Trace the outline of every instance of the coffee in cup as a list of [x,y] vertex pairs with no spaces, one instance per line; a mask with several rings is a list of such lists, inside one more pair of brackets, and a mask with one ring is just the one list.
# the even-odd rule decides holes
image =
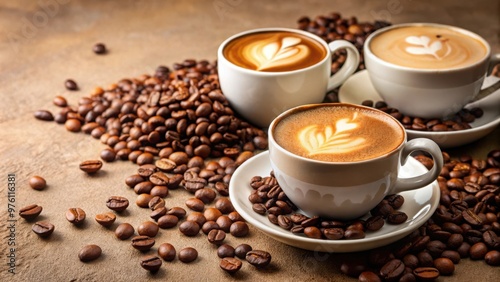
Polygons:
[[[273,120],[268,130],[270,163],[279,185],[290,200],[305,213],[309,215],[344,220],[354,219],[364,215],[382,201],[385,196],[423,187],[437,179],[443,164],[442,154],[437,144],[430,139],[420,138],[406,141],[406,133],[402,125],[390,115],[376,109],[345,103],[325,103],[299,106],[286,111]],[[430,154],[435,161],[432,169],[423,174],[409,178],[398,177],[400,166],[404,164],[412,152],[418,150],[424,151]]]
[[365,65],[373,86],[388,105],[397,109],[405,115],[427,118],[446,118],[456,113],[476,97],[480,90],[490,62],[491,49],[488,43],[478,35],[469,31],[452,26],[428,23],[411,23],[390,26],[376,31],[367,38],[364,47],[364,53]]
[[[244,32],[230,37],[221,44],[218,51],[218,72],[221,89],[233,109],[247,120],[258,126],[267,127],[275,117],[284,111],[299,105],[322,102],[327,91],[334,89],[344,82],[357,69],[359,62],[359,55],[355,46],[348,41],[337,40],[328,44],[321,38],[311,33],[300,30],[284,28],[264,28]],[[338,72],[331,76],[332,53],[344,48],[347,52],[346,62]]]

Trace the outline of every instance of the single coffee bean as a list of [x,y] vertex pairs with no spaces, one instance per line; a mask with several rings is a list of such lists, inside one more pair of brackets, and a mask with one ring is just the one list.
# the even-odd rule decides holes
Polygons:
[[219,246],[217,250],[217,255],[221,258],[230,257],[234,257],[235,255],[235,248],[227,244],[223,244]]
[[404,197],[400,195],[396,194],[388,196],[385,198],[389,204],[390,205],[394,208],[392,209],[399,209],[404,203]]
[[210,243],[214,244],[219,245],[223,242],[226,237],[226,233],[222,230],[217,229],[213,229],[207,234],[207,238]]
[[397,259],[394,259],[388,262],[381,268],[379,273],[382,278],[389,281],[397,281],[403,274],[405,269],[405,265],[404,264],[401,260]]
[[101,169],[103,164],[102,161],[98,160],[88,160],[81,163],[80,162],[79,168],[83,171],[89,174],[91,174],[95,173]]
[[150,255],[143,258],[140,263],[141,267],[151,272],[152,273],[156,273],[160,268],[162,264],[162,262],[160,258],[159,257]]
[[239,259],[232,257],[224,257],[220,262],[220,268],[229,273],[232,274],[236,273],[237,271],[241,269],[242,265],[242,263]]
[[459,253],[457,251],[451,250],[445,250],[441,255],[441,257],[450,259],[454,264],[458,264],[459,263],[461,258]]
[[471,225],[476,226],[478,226],[482,224],[482,219],[475,213],[472,210],[468,209],[467,209],[462,212],[462,215],[465,221]]
[[168,243],[162,243],[158,248],[158,255],[163,259],[166,261],[172,261],[175,259],[176,255],[176,250],[174,246],[172,244]]
[[430,253],[432,257],[439,257],[444,250],[446,249],[446,245],[442,242],[437,240],[433,240],[428,243],[426,247],[428,252]]
[[203,203],[208,204],[212,202],[213,202],[216,197],[216,193],[213,189],[209,188],[204,188],[197,190],[194,194],[196,198],[200,199]]
[[485,255],[484,259],[487,264],[493,266],[500,266],[500,251],[496,250],[492,250],[488,252]]
[[474,244],[470,247],[469,254],[471,259],[475,260],[479,260],[484,259],[485,256],[488,251],[488,248],[485,243],[481,242],[479,242]]
[[453,261],[449,260],[451,259],[441,257],[443,258],[438,258],[434,260],[434,266],[437,270],[438,269],[440,275],[451,275],[454,273],[455,267]]
[[180,207],[173,207],[169,209],[168,208],[167,215],[173,215],[177,217],[178,219],[182,219],[186,214],[186,210]]
[[231,202],[228,198],[219,198],[215,203],[215,208],[219,209],[223,214],[227,214],[235,210]]
[[417,282],[417,279],[413,273],[406,273],[404,274],[403,275],[399,280],[399,282]]
[[290,230],[293,226],[293,222],[291,220],[289,216],[283,215],[279,214],[281,215],[278,215],[278,225],[282,228],[286,230]]
[[177,216],[167,214],[163,216],[162,215],[159,219],[158,217],[157,223],[159,228],[166,229],[171,228],[176,226],[179,220]]
[[23,207],[19,211],[19,215],[26,220],[31,221],[29,220],[34,220],[41,213],[43,209],[42,206],[39,206],[35,204],[34,204]]
[[223,215],[218,218],[217,218],[216,222],[219,226],[221,230],[225,231],[226,233],[230,233],[230,228],[233,223],[229,217],[225,215]]
[[424,281],[433,281],[437,278],[439,277],[439,270],[433,267],[419,267],[415,269],[414,268],[413,273],[419,280]]
[[155,239],[147,236],[143,236],[139,235],[132,238],[131,243],[134,248],[141,251],[147,251],[151,249],[151,248],[155,243]]
[[242,237],[247,236],[249,232],[249,228],[246,222],[240,221],[235,221],[237,222],[233,222],[230,226],[230,233],[235,237]]
[[103,43],[97,43],[93,46],[92,51],[96,54],[97,54],[101,55],[106,53],[107,52],[106,47]]
[[100,257],[102,253],[102,250],[98,245],[92,244],[83,247],[78,254],[80,261],[85,262],[93,261],[94,260]]
[[158,185],[165,186],[169,183],[169,177],[165,174],[162,172],[156,172],[149,176],[149,181],[151,181],[154,185]]
[[148,207],[152,210],[154,210],[160,208],[165,207],[165,200],[162,198],[158,196],[155,196],[151,198],[148,203]]
[[44,110],[37,110],[36,112],[35,110],[34,116],[36,119],[46,121],[52,121],[54,120],[54,116],[53,115],[50,111]]
[[360,239],[365,238],[365,233],[363,230],[355,228],[351,229],[347,229],[344,233],[345,240],[346,239]]
[[212,207],[205,209],[204,213],[203,213],[207,221],[215,221],[223,214],[217,209]]
[[382,216],[378,215],[380,216],[372,216],[366,220],[365,227],[367,230],[372,231],[376,231],[382,228],[385,222]]
[[38,176],[34,176],[29,179],[29,186],[35,190],[42,190],[46,188],[47,184],[46,185],[46,180],[42,177]]
[[334,240],[338,240],[343,238],[344,236],[344,230],[341,228],[327,228],[323,229],[323,234],[327,239]]
[[77,225],[82,224],[86,217],[86,213],[80,208],[71,208],[67,210],[66,214],[66,218],[69,222],[74,224]]
[[46,237],[50,236],[53,232],[55,228],[55,226],[49,222],[47,221],[37,221],[32,227],[32,231],[36,234],[41,237]]
[[64,84],[66,88],[67,89],[73,91],[78,90],[78,86],[76,82],[75,81],[71,79],[66,79],[68,80],[65,80]]
[[128,199],[124,198],[126,197],[116,196],[113,196],[109,197],[106,203],[106,206],[110,209],[118,212],[122,212],[123,211],[128,207],[129,203]]
[[187,207],[191,209],[192,210],[200,212],[204,210],[205,206],[204,202],[197,198],[188,198],[185,203]]
[[271,260],[271,256],[268,252],[260,250],[253,250],[246,253],[246,260],[252,265],[258,268],[263,268],[270,264]]
[[488,230],[483,233],[483,242],[489,247],[493,249],[500,249],[500,239],[493,230]]
[[408,215],[407,217],[406,213],[399,211],[395,211],[387,215],[387,222],[390,224],[401,224],[405,222],[408,219]]
[[358,280],[360,282],[381,282],[381,280],[379,276],[375,273],[370,271],[364,271],[359,275]]
[[189,220],[186,220],[179,225],[179,229],[181,233],[185,235],[190,237],[195,236],[199,233],[200,227],[200,226],[197,222]]
[[140,224],[137,229],[138,234],[141,235],[151,237],[155,237],[157,234],[159,230],[159,228],[157,224],[153,222],[149,221],[147,221]]
[[105,227],[109,227],[110,226],[114,223],[116,219],[116,215],[110,212],[106,212],[108,213],[97,214],[95,217],[95,220],[101,225]]
[[179,251],[178,257],[181,262],[185,263],[189,263],[197,259],[198,255],[198,251],[194,248],[190,247],[185,247]]
[[246,244],[240,244],[235,248],[234,252],[237,257],[241,259],[245,259],[248,252],[252,250],[252,248],[250,245]]
[[115,235],[118,239],[123,240],[125,240],[129,238],[133,235],[134,235],[135,231],[134,227],[131,224],[127,223],[120,223],[115,230]]

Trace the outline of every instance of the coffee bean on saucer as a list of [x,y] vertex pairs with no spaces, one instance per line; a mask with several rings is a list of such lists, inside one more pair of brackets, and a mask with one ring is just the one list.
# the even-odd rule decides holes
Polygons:
[[133,247],[138,250],[143,251],[147,251],[151,249],[151,248],[155,243],[155,239],[147,236],[143,236],[139,235],[132,238],[131,243],[132,247]]
[[38,221],[40,222],[36,222],[32,227],[32,231],[40,237],[46,237],[50,236],[53,232],[55,228],[55,226],[49,222],[47,221]]
[[36,205],[37,204],[33,204],[24,207],[19,210],[19,213],[20,217],[24,218],[24,219],[29,221],[35,219],[41,213],[43,209],[42,206]]
[[98,245],[92,244],[83,247],[78,254],[80,261],[85,262],[93,261],[94,260],[100,257],[102,253],[102,250]]

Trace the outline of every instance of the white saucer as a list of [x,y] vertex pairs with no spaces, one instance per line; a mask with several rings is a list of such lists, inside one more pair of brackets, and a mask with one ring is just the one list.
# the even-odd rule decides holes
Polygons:
[[[392,243],[406,236],[426,222],[434,212],[439,204],[440,192],[437,180],[427,186],[419,189],[401,193],[405,200],[400,210],[405,212],[408,216],[407,222],[399,225],[393,225],[385,224],[383,228],[375,232],[367,233],[365,238],[352,240],[326,240],[309,238],[302,234],[295,234],[271,223],[266,216],[255,213],[252,209],[252,205],[247,198],[253,190],[249,184],[252,176],[268,176],[271,171],[269,159],[269,152],[265,151],[244,162],[234,173],[229,184],[229,195],[235,209],[244,219],[262,232],[280,242],[296,247],[313,251],[326,252],[353,252],[371,249]],[[406,165],[400,171],[402,177],[409,177],[427,172],[426,168],[416,160],[410,157]]]
[[[497,92],[488,96],[483,99],[467,105],[466,108],[480,107],[484,111],[484,115],[480,118],[471,123],[471,129],[457,131],[439,132],[435,132],[407,130],[407,134],[409,139],[421,137],[432,139],[442,148],[448,148],[461,146],[472,142],[478,140],[492,132],[500,123],[500,89]],[[363,70],[358,72],[347,79],[345,83],[339,88],[339,101],[347,103],[360,104],[365,100],[371,100],[375,102],[383,100],[374,88],[371,82],[367,71]],[[492,84],[499,78],[493,77],[487,77],[483,84],[483,88]]]

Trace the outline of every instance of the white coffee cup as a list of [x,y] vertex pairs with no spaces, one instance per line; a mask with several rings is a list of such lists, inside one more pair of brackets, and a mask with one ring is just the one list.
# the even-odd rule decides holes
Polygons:
[[[285,28],[262,28],[243,32],[230,37],[221,44],[218,50],[218,71],[221,89],[232,107],[236,112],[255,125],[262,127],[267,127],[275,117],[284,111],[299,105],[313,103],[319,103],[323,101],[326,93],[342,84],[357,69],[359,62],[359,54],[355,46],[348,41],[337,40],[328,44],[318,36],[301,30]],[[325,56],[314,65],[292,71],[259,71],[239,66],[228,60],[224,55],[224,50],[231,41],[240,37],[254,33],[273,32],[289,32],[299,34],[315,41],[322,45],[326,52]],[[343,66],[335,75],[331,76],[332,53],[344,48],[347,52],[347,58]]]
[[[307,215],[344,220],[354,219],[363,216],[383,200],[385,196],[409,190],[418,189],[427,185],[437,179],[443,165],[443,157],[438,145],[430,139],[420,138],[407,141],[406,132],[401,124],[394,118],[388,114],[376,109],[345,103],[324,103],[322,104],[304,105],[293,108],[279,115],[271,124],[268,131],[269,141],[269,152],[271,167],[280,186],[289,199]],[[306,143],[312,138],[317,140],[309,144],[315,143],[322,150],[326,150],[324,146],[317,143],[328,144],[336,143],[333,150],[344,150],[338,148],[353,148],[357,138],[365,135],[356,129],[364,126],[377,140],[380,138],[391,143],[390,147],[378,149],[383,153],[371,151],[374,147],[370,142],[364,143],[367,152],[375,154],[369,158],[338,161],[328,161],[316,159],[293,152],[298,144],[302,142],[298,136],[306,136]],[[380,132],[373,132],[373,128],[378,128],[375,124],[369,125],[356,124],[356,118],[336,119],[327,123],[335,128],[322,137],[314,137],[324,131],[324,124],[309,117],[307,122],[299,121],[304,118],[298,114],[323,108],[339,108],[341,107],[352,109],[352,113],[362,111],[368,112],[394,129],[393,133],[382,136]],[[399,174],[400,166],[404,165],[410,154],[418,149],[430,154],[434,160],[434,165],[431,170],[423,174],[409,178],[401,178]],[[316,130],[310,131],[305,135],[301,124],[305,123],[305,129],[315,125],[316,121],[319,125]],[[340,129],[341,125],[334,123],[339,122],[345,124],[345,120],[350,120],[347,125],[354,131]],[[291,127],[285,126],[283,120],[293,115]],[[285,138],[277,136],[285,132]],[[327,136],[338,137],[335,141]],[[288,142],[294,145],[284,145]],[[329,114],[324,112],[325,117]]]
[[[373,85],[380,95],[389,106],[396,108],[404,114],[417,117],[428,118],[444,118],[458,112],[478,94],[487,72],[491,56],[491,48],[487,41],[475,33],[456,27],[445,25],[429,23],[410,23],[394,25],[376,31],[367,38],[364,47],[364,55],[365,65]],[[447,68],[421,68],[408,65],[402,65],[382,59],[373,53],[372,44],[375,38],[395,30],[408,27],[421,27],[440,28],[452,31],[478,42],[484,46],[484,55],[476,59],[472,63],[460,66],[451,66]],[[428,50],[423,53],[439,49],[440,43],[435,43],[441,38],[424,38],[422,45],[427,44]],[[405,38],[408,44],[414,44],[411,48],[419,47],[418,39],[423,38],[419,33]],[[420,54],[417,49],[414,56],[430,56],[430,54]],[[442,43],[441,48],[450,48],[450,44]],[[447,57],[437,57],[442,62],[446,61]],[[382,47],[389,48],[390,43]]]

